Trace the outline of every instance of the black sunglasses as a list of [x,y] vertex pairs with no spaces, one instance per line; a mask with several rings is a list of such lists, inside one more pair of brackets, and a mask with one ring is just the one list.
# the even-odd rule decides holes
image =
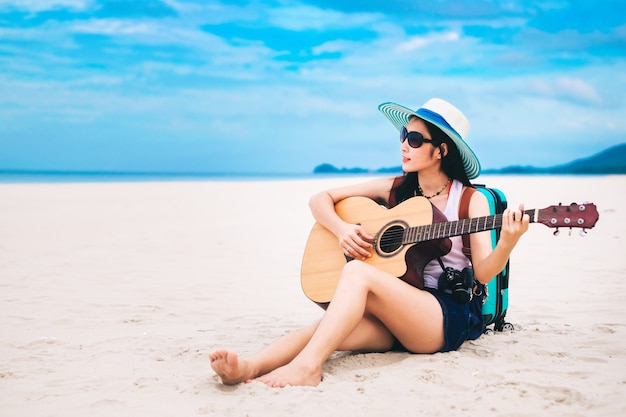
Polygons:
[[403,127],[400,133],[400,142],[402,143],[407,140],[410,147],[415,148],[419,148],[424,142],[431,143],[436,143],[431,139],[427,139],[419,132],[408,132],[406,128],[407,127]]

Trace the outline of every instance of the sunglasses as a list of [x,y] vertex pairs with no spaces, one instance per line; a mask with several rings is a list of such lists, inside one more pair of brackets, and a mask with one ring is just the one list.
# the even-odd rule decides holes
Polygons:
[[400,142],[403,143],[407,140],[410,147],[415,148],[419,148],[424,142],[431,143],[435,142],[431,139],[427,139],[419,132],[408,132],[406,128],[407,127],[403,127],[400,134]]

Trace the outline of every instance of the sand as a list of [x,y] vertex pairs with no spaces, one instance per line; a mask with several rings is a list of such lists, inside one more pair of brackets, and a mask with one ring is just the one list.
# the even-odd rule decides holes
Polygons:
[[626,415],[626,176],[568,177],[528,177],[484,176],[477,180],[505,190],[512,205],[524,201],[529,208],[589,200],[597,204],[601,219],[585,238],[564,231],[555,238],[546,226],[533,224],[512,255],[509,320],[516,328],[512,332],[488,334],[454,352],[435,355],[335,353],[324,367],[324,379],[319,386],[273,389],[257,382],[230,387],[219,384],[206,356],[215,349],[228,348],[247,356],[277,337],[320,318],[322,311],[302,294],[299,279],[300,258],[313,221],[306,205],[311,194],[322,189],[363,180],[355,177],[267,181],[215,181],[111,183],[0,184],[0,415],[5,416],[358,416],[466,416],[621,416]]

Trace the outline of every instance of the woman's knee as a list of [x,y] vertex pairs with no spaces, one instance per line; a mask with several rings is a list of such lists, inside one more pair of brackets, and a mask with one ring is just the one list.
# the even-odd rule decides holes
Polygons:
[[372,282],[375,278],[376,274],[380,273],[380,271],[374,267],[360,260],[352,260],[345,265],[342,272],[341,280],[350,282],[350,286],[361,285],[372,287]]
[[343,273],[350,273],[357,272],[361,270],[366,266],[365,262],[358,260],[355,259],[348,262],[344,265],[343,269]]
[[341,279],[359,279],[367,275],[368,269],[372,267],[364,262],[359,260],[352,260],[345,265],[342,271]]
[[339,286],[346,286],[353,289],[355,285],[359,285],[363,282],[360,278],[363,274],[363,269],[364,262],[356,260],[352,260],[343,267],[339,282]]

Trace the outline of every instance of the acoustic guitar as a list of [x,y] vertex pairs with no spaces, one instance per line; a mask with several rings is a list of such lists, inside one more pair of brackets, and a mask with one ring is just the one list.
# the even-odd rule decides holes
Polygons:
[[[497,229],[502,226],[502,214],[448,222],[444,215],[425,198],[418,196],[409,199],[388,210],[371,199],[363,197],[350,197],[338,202],[335,206],[336,212],[344,221],[362,226],[370,235],[374,236],[372,256],[364,261],[419,288],[423,288],[423,269],[428,262],[449,252],[452,246],[449,237]],[[328,304],[332,298],[343,268],[352,258],[346,256],[339,246],[335,235],[319,224],[315,223],[307,240],[301,267],[301,285],[306,296],[320,305]],[[596,207],[593,203],[579,204],[573,203],[567,206],[556,205],[541,209],[524,210],[524,214],[529,214],[531,223],[540,223],[556,229],[556,235],[561,227],[582,229],[581,234],[594,227],[599,217]]]

